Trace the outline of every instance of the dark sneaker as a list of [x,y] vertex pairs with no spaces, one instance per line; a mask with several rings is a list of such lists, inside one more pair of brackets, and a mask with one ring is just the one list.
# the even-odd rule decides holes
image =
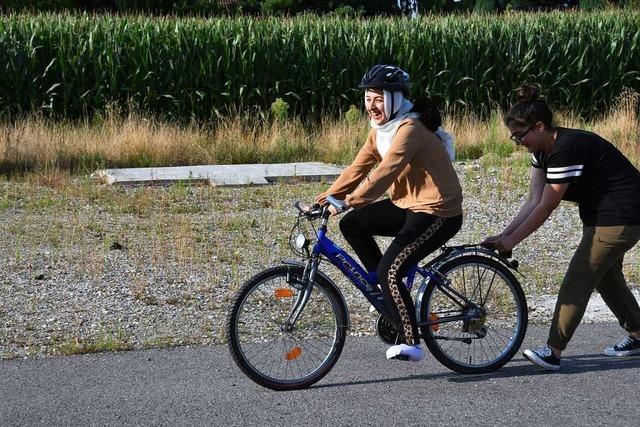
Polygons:
[[560,359],[555,356],[552,351],[547,345],[531,350],[527,349],[523,351],[523,355],[530,361],[535,364],[546,369],[554,371],[558,371],[560,368]]
[[640,339],[638,339],[628,336],[623,340],[617,344],[612,347],[604,348],[604,354],[608,356],[627,356],[636,354],[640,354]]

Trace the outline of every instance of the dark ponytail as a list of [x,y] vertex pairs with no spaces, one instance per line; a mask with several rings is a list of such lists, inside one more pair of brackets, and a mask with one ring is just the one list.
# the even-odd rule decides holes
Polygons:
[[533,126],[538,122],[542,122],[546,128],[553,128],[553,114],[545,99],[540,97],[538,88],[534,86],[525,84],[516,89],[516,102],[511,108],[505,119],[505,124],[508,126],[512,124],[516,124],[522,126]]
[[416,112],[420,114],[420,119],[427,129],[434,132],[442,125],[442,121],[440,113],[438,109],[430,99],[426,98],[418,98],[413,102],[414,106],[411,111]]

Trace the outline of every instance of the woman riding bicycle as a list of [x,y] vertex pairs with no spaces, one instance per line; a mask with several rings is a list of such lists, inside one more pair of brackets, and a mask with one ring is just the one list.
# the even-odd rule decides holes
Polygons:
[[640,308],[626,283],[622,270],[623,256],[640,240],[640,172],[610,143],[599,136],[589,132],[552,126],[552,113],[545,101],[539,98],[537,88],[523,85],[518,91],[517,102],[507,115],[505,123],[511,132],[511,138],[532,153],[531,181],[528,199],[514,219],[500,235],[487,238],[484,242],[494,244],[499,251],[508,251],[540,227],[563,199],[578,202],[580,217],[584,225],[582,239],[570,263],[561,286],[546,346],[524,352],[525,357],[536,364],[550,370],[559,370],[561,353],[566,347],[581,320],[593,290],[597,289],[629,336],[616,345],[605,349],[605,355],[624,356],[640,352]]
[[[462,224],[462,193],[459,181],[451,162],[453,154],[452,138],[440,128],[441,123],[439,112],[426,102],[413,104],[407,98],[409,91],[409,75],[395,65],[375,65],[363,77],[359,86],[364,90],[365,105],[370,117],[371,129],[365,142],[352,164],[346,168],[328,190],[316,198],[317,203],[324,204],[328,194],[345,201],[348,208],[353,208],[340,221],[340,230],[369,272],[376,270],[385,301],[394,318],[390,319],[402,332],[404,343],[390,347],[386,353],[388,359],[419,361],[422,356],[415,311],[411,295],[401,280],[409,268],[441,246],[457,233]],[[383,255],[373,236],[389,236],[395,237]],[[390,198],[376,202],[388,189]],[[334,207],[329,207],[333,216],[339,213]],[[378,168],[369,173],[376,163]]]

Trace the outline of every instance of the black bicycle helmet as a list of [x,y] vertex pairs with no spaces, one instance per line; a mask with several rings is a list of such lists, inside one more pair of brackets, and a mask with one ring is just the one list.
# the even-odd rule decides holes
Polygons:
[[363,89],[374,88],[392,91],[402,91],[406,97],[409,93],[410,84],[408,73],[398,67],[393,65],[380,64],[374,66],[365,73],[361,80],[359,87]]

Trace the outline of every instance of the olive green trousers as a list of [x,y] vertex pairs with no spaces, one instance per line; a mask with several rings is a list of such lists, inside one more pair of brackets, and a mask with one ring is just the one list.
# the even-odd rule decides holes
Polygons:
[[640,225],[631,226],[607,226],[585,227],[581,241],[570,263],[560,288],[547,344],[560,350],[565,349],[582,318],[592,293],[596,289],[626,331],[633,332],[640,330],[640,307],[627,284],[622,271],[623,256],[640,240]]

